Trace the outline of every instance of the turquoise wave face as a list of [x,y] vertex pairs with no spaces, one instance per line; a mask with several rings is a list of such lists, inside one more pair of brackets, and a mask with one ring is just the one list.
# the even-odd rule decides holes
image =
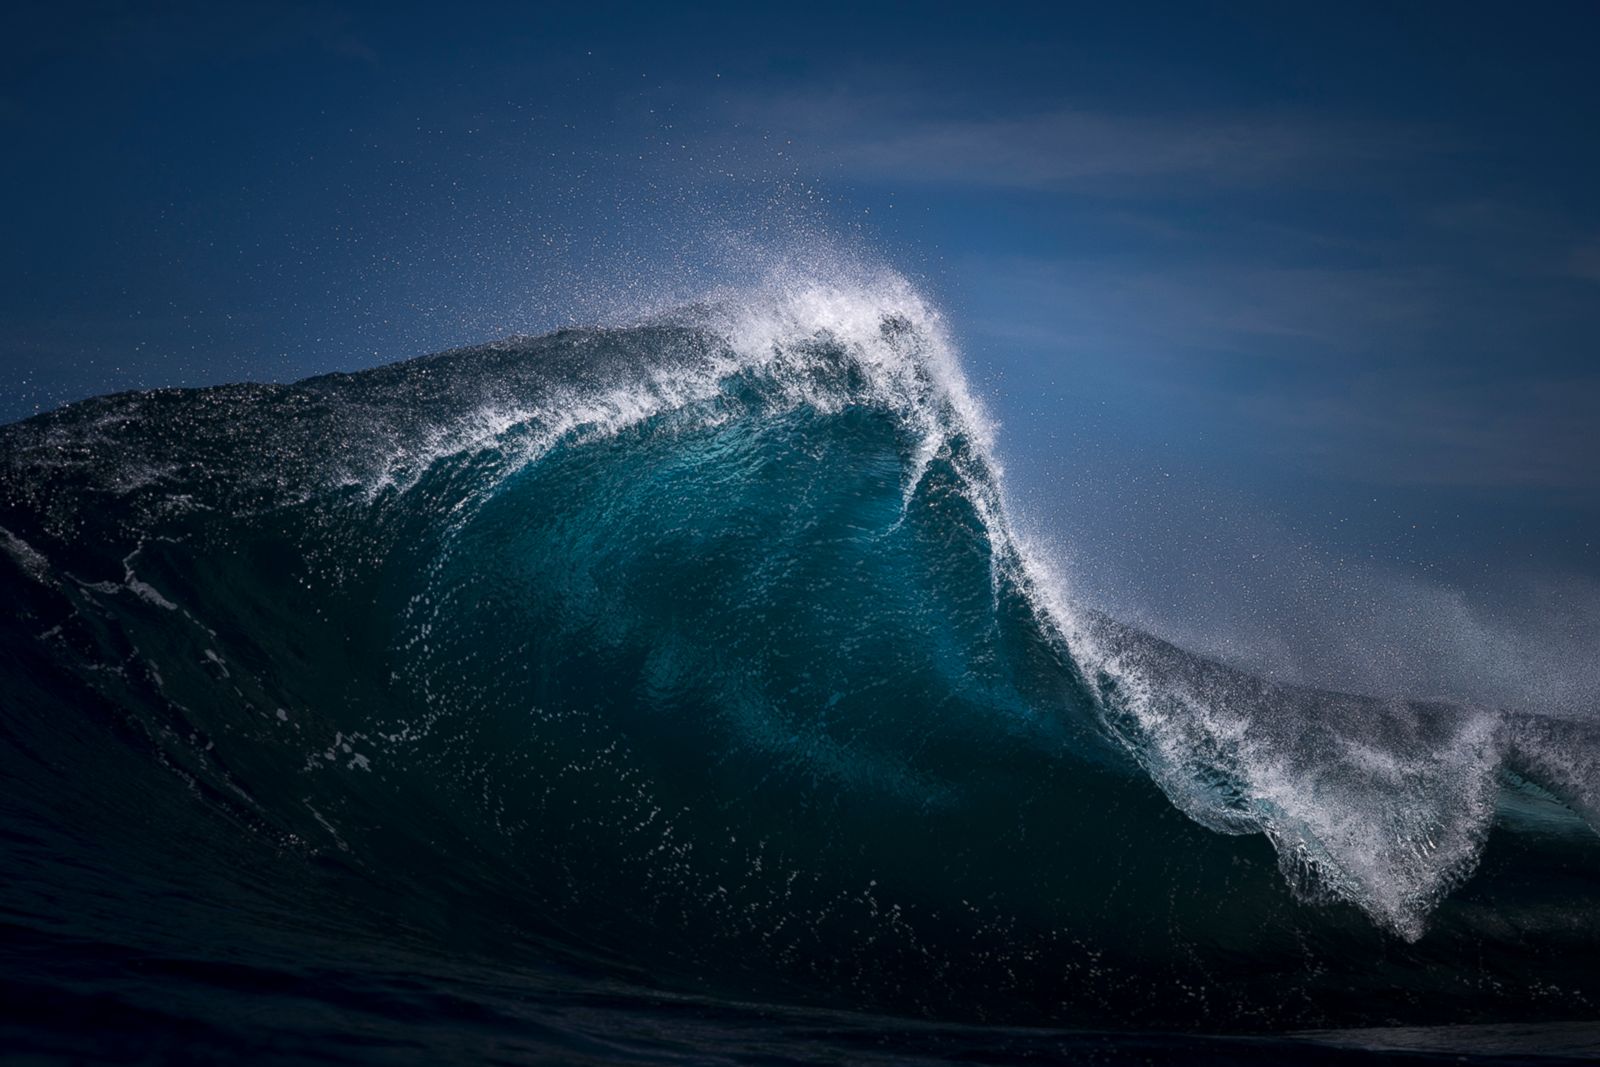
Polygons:
[[1600,841],[1583,823],[1595,747],[1587,725],[1282,689],[1198,659],[1067,603],[1008,527],[984,428],[931,314],[918,305],[826,291],[762,315],[737,307],[630,330],[574,331],[290,386],[137,394],[91,402],[5,429],[0,490],[5,614],[4,811],[17,878],[2,890],[7,907],[132,947],[180,944],[198,927],[250,958],[283,950],[475,960],[533,983],[572,973],[590,980],[961,1017],[1103,1025],[1242,1027],[1573,1017],[1600,995],[1588,956],[1600,945]]

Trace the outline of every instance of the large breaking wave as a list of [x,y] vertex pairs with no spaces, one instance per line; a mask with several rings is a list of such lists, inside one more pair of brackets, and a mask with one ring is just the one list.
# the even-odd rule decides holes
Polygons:
[[0,430],[0,587],[4,593],[3,709],[8,923],[171,955],[203,952],[186,932],[196,913],[226,914],[231,950],[243,958],[397,950],[705,992],[1022,1021],[1231,1027],[1563,1017],[1593,1012],[1600,933],[1600,737],[1587,721],[1287,688],[1191,655],[1076,604],[1009,520],[987,421],[965,382],[941,317],[896,276],[840,285],[794,276],[629,327],[575,329],[294,384],[135,393],[89,401]]

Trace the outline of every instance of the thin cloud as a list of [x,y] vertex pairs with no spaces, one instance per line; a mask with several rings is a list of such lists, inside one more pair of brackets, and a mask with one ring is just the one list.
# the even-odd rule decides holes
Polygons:
[[1600,283],[1600,243],[1577,249],[1573,252],[1570,263],[1572,276],[1582,279]]
[[[1504,320],[1520,301],[1426,265],[1350,269],[1265,267],[1235,262],[1188,263],[1151,267],[1086,260],[1057,262],[1021,260],[972,264],[966,274],[986,278],[986,304],[998,311],[973,324],[982,337],[1045,352],[1089,387],[1133,391],[1176,409],[1211,412],[1220,431],[1259,435],[1275,443],[1271,461],[1345,481],[1372,484],[1585,493],[1600,489],[1600,447],[1593,442],[1596,413],[1600,411],[1600,377],[1580,364],[1551,357],[1565,334],[1541,335],[1525,316]],[[1506,353],[1519,354],[1512,370]]]
[[1011,306],[1033,309],[1017,319],[1047,318],[1075,348],[1091,343],[1098,351],[1158,357],[1196,351],[1225,351],[1272,361],[1306,361],[1415,340],[1437,323],[1446,281],[1425,268],[1381,267],[1339,269],[1323,267],[1272,267],[1236,260],[1148,264],[1109,262],[1094,258],[1053,261],[1023,258],[1000,262],[973,262],[970,273],[990,278]]
[[900,182],[1050,190],[1112,180],[1193,180],[1213,185],[1242,186],[1379,169],[1447,148],[1441,133],[1389,124],[1288,115],[1236,114],[1150,115],[1122,114],[1064,106],[1023,115],[960,116],[916,113],[888,98],[837,95],[762,102],[748,107],[747,122],[794,138],[797,149],[849,175]]
[[1240,400],[1240,406],[1254,418],[1281,431],[1292,431],[1309,452],[1346,479],[1377,484],[1497,489],[1520,489],[1588,493],[1600,488],[1600,451],[1594,443],[1595,412],[1600,411],[1600,376],[1591,375],[1401,387],[1391,380],[1368,375],[1338,393],[1259,394]]

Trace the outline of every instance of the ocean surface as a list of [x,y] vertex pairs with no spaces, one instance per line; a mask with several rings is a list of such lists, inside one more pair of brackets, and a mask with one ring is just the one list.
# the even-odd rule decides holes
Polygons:
[[1527,1062],[1600,1057],[1600,729],[1594,720],[1293,689],[1190,654],[1078,604],[1009,517],[990,427],[965,381],[944,321],[907,283],[888,276],[848,286],[799,279],[616,327],[572,329],[296,383],[150,391],[97,398],[0,429],[0,1055],[18,1062],[1100,1063]]

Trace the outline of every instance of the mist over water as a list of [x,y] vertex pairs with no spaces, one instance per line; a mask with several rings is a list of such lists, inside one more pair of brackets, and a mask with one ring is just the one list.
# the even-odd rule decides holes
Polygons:
[[1349,690],[1387,697],[1425,697],[1467,704],[1525,708],[1570,717],[1591,717],[1600,706],[1600,675],[1592,651],[1600,645],[1600,587],[1582,573],[1542,568],[1503,555],[1446,568],[1416,560],[1418,548],[1409,549],[1410,565],[1368,548],[1343,546],[1329,536],[1289,526],[1295,514],[1265,514],[1246,497],[1202,489],[1180,476],[1163,478],[1156,488],[1113,477],[1091,487],[1081,483],[1065,494],[1024,494],[1022,512],[1052,547],[1078,596],[1183,646],[1293,684]]

